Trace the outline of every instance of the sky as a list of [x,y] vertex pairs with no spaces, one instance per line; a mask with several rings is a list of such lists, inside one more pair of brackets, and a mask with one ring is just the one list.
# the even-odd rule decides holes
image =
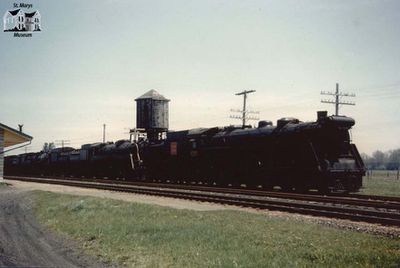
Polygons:
[[[320,91],[334,91],[337,82],[341,92],[355,93],[356,97],[347,97],[342,100],[356,102],[355,106],[341,105],[339,113],[355,118],[356,124],[352,130],[352,139],[361,152],[370,154],[376,150],[386,151],[400,148],[400,0],[309,1],[293,0],[271,1],[197,0],[139,1],[131,0],[41,1],[24,1],[34,7],[22,10],[26,12],[40,10],[42,31],[33,33],[33,37],[15,37],[9,32],[0,32],[0,123],[16,128],[18,124],[24,124],[24,132],[35,137],[26,151],[40,151],[45,141],[70,140],[70,146],[79,148],[81,144],[102,141],[103,124],[106,124],[106,140],[113,141],[129,138],[128,130],[136,125],[135,99],[152,88],[170,99],[169,125],[172,130],[240,124],[239,120],[230,118],[230,109],[242,109],[242,98],[234,94],[243,90],[257,90],[248,96],[248,110],[260,111],[259,118],[272,121],[289,116],[305,121],[316,121],[316,111],[327,110],[329,114],[334,114],[334,105],[321,103],[321,99],[330,99]],[[17,1],[1,0],[0,14],[13,9],[13,3],[22,3]]]

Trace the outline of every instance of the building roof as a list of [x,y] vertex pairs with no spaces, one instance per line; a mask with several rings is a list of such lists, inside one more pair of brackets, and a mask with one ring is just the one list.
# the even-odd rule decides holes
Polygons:
[[155,90],[153,89],[151,89],[151,90],[147,92],[141,96],[135,99],[135,101],[142,99],[150,99],[157,100],[170,101],[170,100],[166,98]]
[[17,14],[19,14],[17,13],[21,10],[20,9],[16,9],[18,10],[8,11],[11,15],[15,16]]
[[25,13],[25,16],[28,17],[32,17],[36,14],[36,10],[35,12],[29,13]]
[[24,133],[5,125],[0,123],[0,129],[3,129],[4,131],[4,147],[8,147],[11,146],[30,141],[34,138]]

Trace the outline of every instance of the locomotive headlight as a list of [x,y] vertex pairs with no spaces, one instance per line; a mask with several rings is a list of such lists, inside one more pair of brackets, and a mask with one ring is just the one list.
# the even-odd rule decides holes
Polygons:
[[354,159],[343,158],[339,158],[338,161],[333,164],[333,169],[337,169],[344,170],[352,169],[356,168],[356,164]]

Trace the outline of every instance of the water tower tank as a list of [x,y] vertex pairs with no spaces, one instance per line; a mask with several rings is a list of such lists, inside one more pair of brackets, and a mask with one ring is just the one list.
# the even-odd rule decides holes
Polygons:
[[168,102],[170,101],[153,89],[136,99],[135,98],[137,111],[136,114],[136,128],[142,128],[148,130],[153,130],[164,131],[168,130]]

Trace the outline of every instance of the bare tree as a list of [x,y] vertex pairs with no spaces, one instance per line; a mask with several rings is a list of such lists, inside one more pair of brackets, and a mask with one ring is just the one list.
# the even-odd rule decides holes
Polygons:
[[379,150],[376,151],[370,156],[364,153],[360,154],[367,168],[372,169],[381,169],[396,170],[400,168],[400,149],[395,149],[397,150],[392,150],[387,152],[383,152]]
[[399,169],[400,165],[400,149],[395,149],[397,150],[390,151],[387,163],[386,168],[390,170],[395,170]]
[[53,142],[47,143],[48,142],[44,143],[42,151],[44,152],[48,152],[55,148],[55,144]]

